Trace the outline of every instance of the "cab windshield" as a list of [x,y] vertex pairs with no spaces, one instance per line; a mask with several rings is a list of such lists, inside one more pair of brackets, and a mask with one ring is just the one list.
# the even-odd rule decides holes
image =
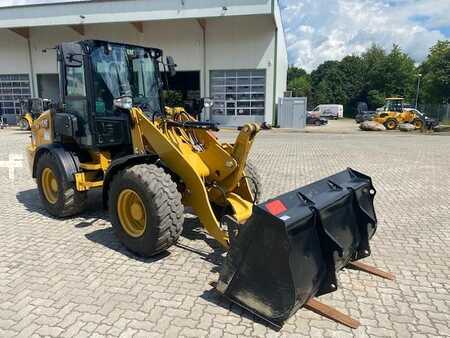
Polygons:
[[94,47],[90,55],[93,68],[93,76],[95,99],[95,107],[96,115],[101,116],[110,115],[114,113],[113,100],[123,96],[128,96],[132,97],[134,106],[139,106],[146,112],[151,114],[156,113],[161,111],[159,88],[160,90],[160,84],[155,60],[151,56],[148,50],[138,47],[109,44]]
[[387,99],[385,103],[385,111],[390,111],[401,112],[403,109],[403,100],[399,99]]

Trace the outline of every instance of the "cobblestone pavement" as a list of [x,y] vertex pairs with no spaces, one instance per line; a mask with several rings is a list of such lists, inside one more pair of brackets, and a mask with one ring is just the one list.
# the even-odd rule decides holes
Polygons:
[[[89,210],[77,218],[62,221],[50,218],[41,207],[35,185],[29,174],[27,165],[15,169],[15,180],[8,180],[8,169],[0,168],[0,337],[23,336],[122,336],[126,337],[177,336],[195,337],[270,336],[361,337],[370,336],[429,337],[450,336],[450,196],[450,137],[393,133],[316,134],[272,131],[264,132],[258,137],[251,156],[263,176],[265,199],[316,180],[350,166],[373,177],[378,193],[375,201],[380,226],[372,242],[372,255],[367,261],[385,270],[395,272],[397,280],[392,282],[353,270],[341,271],[339,290],[320,299],[351,315],[362,322],[360,329],[352,330],[303,309],[290,319],[280,332],[272,331],[247,313],[221,299],[209,286],[209,282],[216,280],[223,253],[210,237],[205,235],[194,217],[187,218],[182,239],[164,255],[154,259],[140,259],[129,253],[114,237],[106,213],[100,210],[99,194],[91,194]],[[30,137],[27,133],[11,129],[0,131],[0,161],[8,160],[8,154],[24,154],[24,147]],[[236,133],[226,130],[222,135],[229,140]]]

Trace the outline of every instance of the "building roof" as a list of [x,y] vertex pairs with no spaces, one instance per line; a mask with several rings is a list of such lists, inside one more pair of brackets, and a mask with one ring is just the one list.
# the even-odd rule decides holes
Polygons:
[[78,2],[84,2],[93,1],[91,0],[3,0],[0,4],[0,8],[26,6],[41,5],[45,5],[61,3]]
[[178,0],[45,0],[5,0],[0,4],[0,28],[15,28],[62,25],[79,25],[99,23],[126,22],[137,22],[159,20],[188,19],[196,19],[227,16],[250,15],[274,15],[274,5],[278,6],[278,2],[274,0],[225,0],[221,1],[211,0],[194,1]]

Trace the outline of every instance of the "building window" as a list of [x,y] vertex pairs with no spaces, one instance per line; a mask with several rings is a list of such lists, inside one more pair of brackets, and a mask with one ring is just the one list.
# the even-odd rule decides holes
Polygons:
[[215,70],[210,72],[210,93],[214,101],[213,114],[216,115],[239,116],[260,115],[264,115],[265,104],[266,74],[265,70],[243,70],[221,71]]
[[31,97],[30,83],[28,74],[0,74],[0,114],[21,114],[21,108],[20,101],[27,99]]

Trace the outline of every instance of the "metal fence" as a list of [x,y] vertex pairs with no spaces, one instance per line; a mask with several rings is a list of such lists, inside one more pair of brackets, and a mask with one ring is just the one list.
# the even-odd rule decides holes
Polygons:
[[450,123],[450,104],[419,104],[418,109],[423,113],[430,117],[434,118],[440,121],[441,122],[445,122]]

